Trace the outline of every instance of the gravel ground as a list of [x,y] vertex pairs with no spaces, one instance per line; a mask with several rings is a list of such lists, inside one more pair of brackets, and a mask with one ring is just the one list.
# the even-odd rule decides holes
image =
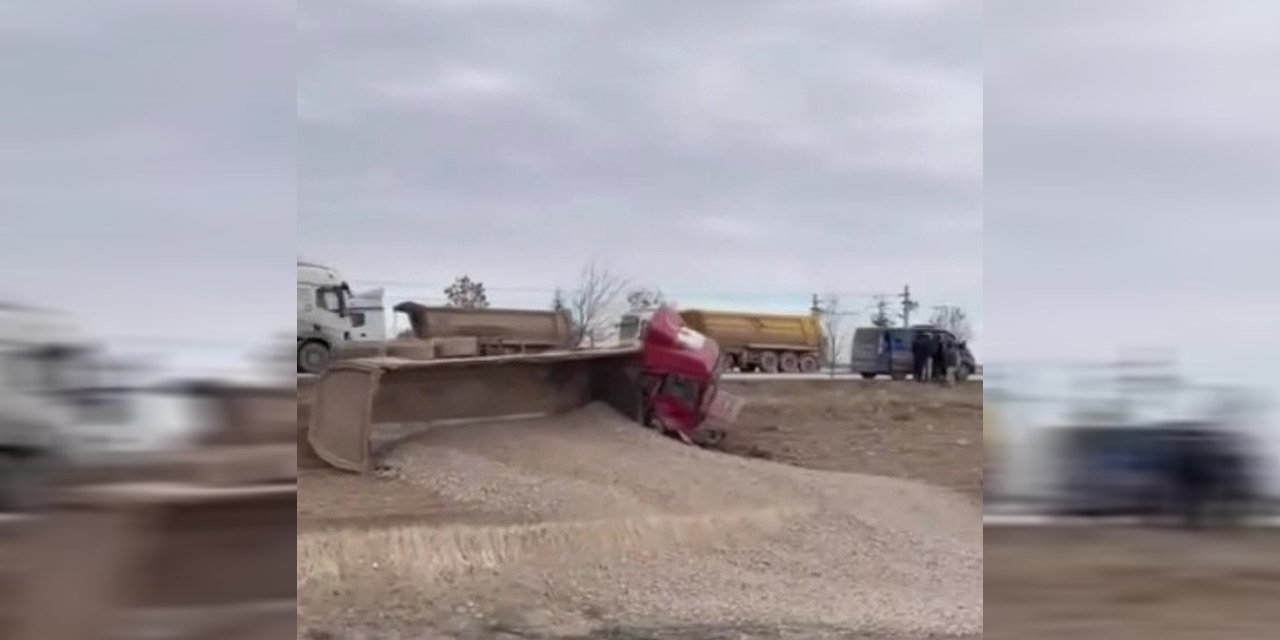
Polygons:
[[430,429],[399,443],[387,456],[388,472],[373,480],[322,470],[305,472],[300,482],[298,560],[300,638],[506,637],[611,638],[897,638],[935,636],[980,637],[983,623],[983,535],[980,510],[971,498],[927,485],[888,478],[810,470],[687,447],[640,429],[603,407],[593,406],[567,417],[519,423],[478,424]]

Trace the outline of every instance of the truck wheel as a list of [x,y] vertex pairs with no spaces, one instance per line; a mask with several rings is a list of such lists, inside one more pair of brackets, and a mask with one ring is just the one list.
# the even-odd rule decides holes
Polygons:
[[729,353],[723,353],[719,356],[718,367],[724,374],[732,371],[734,367],[734,359]]
[[763,373],[772,374],[777,373],[779,369],[779,358],[777,353],[769,351],[761,352],[759,359],[759,368]]
[[799,360],[796,354],[791,352],[783,352],[780,356],[779,361],[779,365],[782,372],[787,373],[798,373],[800,369]]
[[328,346],[318,341],[310,341],[302,344],[298,350],[298,369],[300,373],[318,374],[322,372],[330,359],[330,350]]
[[807,354],[799,358],[799,367],[801,372],[806,374],[815,373],[819,370],[820,366],[818,358],[811,354]]
[[899,381],[905,380],[907,376],[905,373],[892,373],[890,376],[892,380]]
[[968,366],[963,366],[958,369],[956,373],[956,377],[957,381],[961,382],[965,382],[972,374],[972,372]]
[[861,372],[860,375],[865,380],[874,380],[877,376],[877,374],[873,372]]

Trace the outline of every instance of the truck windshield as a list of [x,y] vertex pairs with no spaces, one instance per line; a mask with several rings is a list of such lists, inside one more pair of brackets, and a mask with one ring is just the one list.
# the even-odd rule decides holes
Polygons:
[[661,394],[669,396],[683,404],[690,407],[696,407],[698,402],[699,389],[697,384],[692,379],[677,375],[668,375],[665,379],[661,390]]
[[316,304],[319,308],[331,311],[342,317],[347,316],[347,295],[344,287],[331,286],[329,287],[319,287],[316,291]]

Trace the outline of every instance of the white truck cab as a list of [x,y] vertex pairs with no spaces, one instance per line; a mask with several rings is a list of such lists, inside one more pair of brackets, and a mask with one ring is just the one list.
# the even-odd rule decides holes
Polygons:
[[297,372],[314,374],[322,372],[335,351],[345,342],[351,340],[353,327],[350,312],[352,293],[350,287],[337,270],[327,266],[299,260],[297,264],[298,273],[297,290],[298,299],[297,318]]
[[643,311],[633,311],[626,313],[621,316],[617,337],[619,342],[624,344],[639,341],[654,314],[653,310],[647,310]]

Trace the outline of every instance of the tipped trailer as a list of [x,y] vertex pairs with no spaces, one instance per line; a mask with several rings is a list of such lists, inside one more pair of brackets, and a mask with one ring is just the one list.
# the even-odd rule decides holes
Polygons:
[[733,422],[742,408],[743,399],[723,391],[719,383],[724,370],[719,344],[687,326],[674,310],[666,306],[655,311],[638,341],[628,346],[596,349],[563,349],[532,353],[429,359],[378,357],[335,361],[314,383],[308,408],[305,440],[309,450],[298,455],[313,456],[336,468],[366,474],[377,467],[372,451],[372,428],[380,423],[429,423],[434,421],[562,414],[594,402],[603,402],[642,425],[691,444],[714,445],[724,436],[723,427]]

